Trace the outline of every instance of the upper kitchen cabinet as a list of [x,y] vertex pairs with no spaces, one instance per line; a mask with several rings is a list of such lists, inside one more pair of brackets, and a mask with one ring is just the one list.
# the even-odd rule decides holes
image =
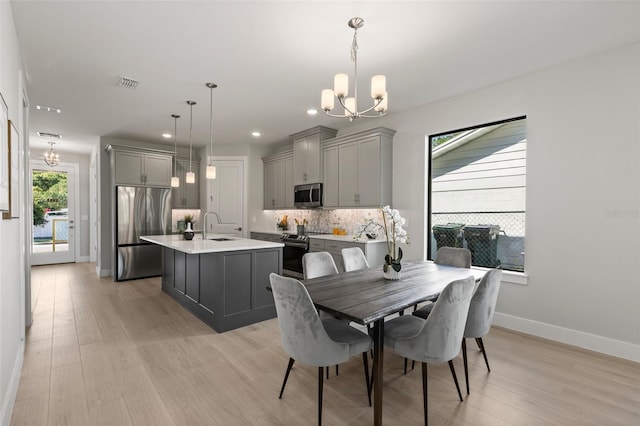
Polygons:
[[107,149],[111,154],[111,169],[114,174],[113,178],[116,185],[148,186],[159,187],[170,187],[172,172],[172,157],[171,153],[157,150],[145,150],[127,147],[121,147],[113,145],[109,145]]
[[[189,158],[182,158],[178,157],[176,160],[176,165],[175,176],[179,177],[181,186],[172,188],[172,207],[176,209],[200,209],[199,188],[199,171],[200,163],[198,159],[194,160],[190,162]],[[192,184],[186,183],[186,173],[191,170],[195,175],[195,183]]]
[[291,135],[293,142],[293,185],[322,182],[321,169],[321,142],[328,139],[334,138],[337,134],[337,130],[321,126],[316,127]]
[[294,160],[293,151],[289,150],[283,152],[269,155],[262,158],[264,167],[264,210],[281,209],[290,209],[294,208],[294,199],[293,178]]
[[391,203],[392,171],[392,142],[395,131],[384,128],[377,128],[340,137],[323,143],[322,151],[324,174],[326,178],[324,184],[324,207],[350,207],[375,208]]

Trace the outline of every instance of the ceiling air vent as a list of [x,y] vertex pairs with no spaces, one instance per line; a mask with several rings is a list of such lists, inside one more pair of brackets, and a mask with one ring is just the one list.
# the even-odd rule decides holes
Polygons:
[[62,135],[61,134],[57,134],[45,132],[41,132],[39,130],[36,134],[41,137],[45,137],[57,139],[61,139]]
[[139,81],[127,77],[121,76],[119,81],[118,86],[127,89],[136,89],[136,88],[139,83]]

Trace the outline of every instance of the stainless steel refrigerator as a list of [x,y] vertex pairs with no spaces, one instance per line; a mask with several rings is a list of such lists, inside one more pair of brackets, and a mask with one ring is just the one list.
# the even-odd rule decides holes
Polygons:
[[162,271],[162,252],[160,246],[140,240],[140,236],[149,235],[169,234],[171,230],[171,190],[164,188],[152,188],[117,186],[116,203],[116,280],[119,281],[161,275]]

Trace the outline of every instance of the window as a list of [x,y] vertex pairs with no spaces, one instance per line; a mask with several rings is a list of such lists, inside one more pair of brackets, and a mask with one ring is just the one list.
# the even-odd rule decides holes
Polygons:
[[516,118],[429,136],[429,197],[427,218],[429,234],[427,239],[429,258],[433,259],[438,248],[443,246],[466,247],[472,252],[472,266],[489,267],[501,266],[506,270],[524,272],[526,169],[526,117]]

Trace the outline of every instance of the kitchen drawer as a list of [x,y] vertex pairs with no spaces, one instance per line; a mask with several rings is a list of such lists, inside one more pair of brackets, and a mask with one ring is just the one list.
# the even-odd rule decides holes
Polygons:
[[341,250],[344,248],[355,247],[360,247],[364,253],[365,249],[364,244],[360,244],[356,242],[335,241],[329,240],[325,240],[324,243],[325,251],[336,254],[341,254]]
[[314,239],[310,239],[309,242],[309,251],[312,252],[316,252],[325,251],[325,240]]

